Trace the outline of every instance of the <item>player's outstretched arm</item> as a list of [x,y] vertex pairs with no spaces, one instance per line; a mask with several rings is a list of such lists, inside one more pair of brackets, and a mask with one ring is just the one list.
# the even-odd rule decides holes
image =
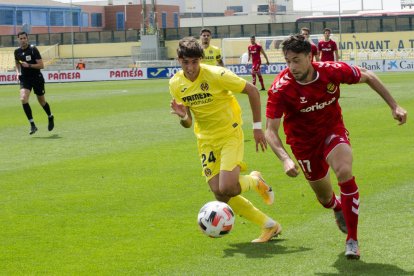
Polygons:
[[359,68],[361,72],[361,76],[360,83],[366,83],[383,98],[386,103],[388,104],[392,111],[392,115],[395,120],[399,121],[399,126],[405,123],[407,119],[407,111],[399,106],[388,90],[375,73],[364,68]]
[[177,114],[180,119],[180,123],[183,127],[187,128],[191,127],[192,123],[192,117],[189,108],[180,103],[178,103],[173,99],[170,104],[171,110],[171,114]]
[[262,129],[261,114],[261,107],[260,96],[259,92],[256,87],[252,84],[246,81],[246,85],[242,93],[246,94],[248,95],[251,108],[253,117],[253,133],[256,144],[256,152],[259,151],[259,144],[263,152],[267,149],[267,144],[266,139],[264,133]]
[[296,177],[299,173],[299,168],[291,158],[285,149],[279,136],[278,131],[280,127],[280,119],[269,119],[268,117],[266,124],[266,131],[265,133],[266,139],[269,145],[278,158],[283,163],[284,171],[288,176],[292,177]]

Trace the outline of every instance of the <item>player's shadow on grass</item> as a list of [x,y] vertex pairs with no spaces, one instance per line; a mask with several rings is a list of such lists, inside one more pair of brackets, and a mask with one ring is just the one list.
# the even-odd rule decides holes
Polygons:
[[338,273],[315,273],[315,275],[321,275],[325,276],[330,275],[414,275],[414,272],[409,272],[402,269],[397,266],[391,264],[379,263],[368,263],[363,261],[363,259],[357,260],[347,260],[342,252],[341,254],[338,255],[338,258],[333,265],[338,271]]
[[59,139],[64,138],[58,135],[60,134],[51,134],[53,135],[45,136],[35,136],[31,138],[38,139]]
[[308,251],[312,249],[302,247],[298,247],[294,248],[290,247],[286,247],[279,244],[284,239],[275,239],[277,240],[272,240],[266,243],[257,243],[257,244],[249,242],[229,244],[231,247],[224,250],[224,257],[232,257],[237,254],[244,254],[248,258],[271,258],[275,255],[282,254],[289,254],[299,252]]

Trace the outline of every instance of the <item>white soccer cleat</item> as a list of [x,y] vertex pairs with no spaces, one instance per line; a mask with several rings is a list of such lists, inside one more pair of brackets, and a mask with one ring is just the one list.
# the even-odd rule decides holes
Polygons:
[[350,240],[346,241],[346,246],[345,255],[347,258],[348,259],[359,260],[360,258],[360,254],[358,242],[352,239],[348,239]]

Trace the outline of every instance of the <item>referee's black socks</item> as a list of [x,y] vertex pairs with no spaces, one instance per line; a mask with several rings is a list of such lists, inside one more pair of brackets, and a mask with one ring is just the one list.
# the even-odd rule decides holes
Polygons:
[[22,104],[24,111],[29,121],[32,121],[33,120],[32,111],[30,106],[29,103],[24,103],[26,104]]
[[51,112],[49,104],[46,102],[44,106],[43,107],[43,108],[49,117],[51,116]]

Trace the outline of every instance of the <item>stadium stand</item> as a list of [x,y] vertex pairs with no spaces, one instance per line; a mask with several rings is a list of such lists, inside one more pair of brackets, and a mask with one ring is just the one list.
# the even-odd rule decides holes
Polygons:
[[15,67],[14,60],[14,56],[13,51],[0,51],[0,72],[3,72],[14,71],[14,65]]

